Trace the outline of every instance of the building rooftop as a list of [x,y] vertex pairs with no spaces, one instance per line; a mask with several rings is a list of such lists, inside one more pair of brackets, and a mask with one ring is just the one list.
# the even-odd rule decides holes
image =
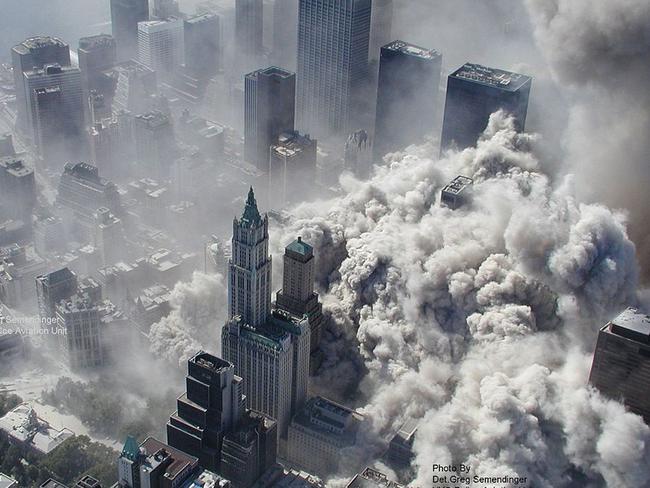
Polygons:
[[17,487],[19,486],[16,480],[2,473],[0,473],[0,488],[12,488]]
[[198,466],[198,459],[159,441],[154,438],[149,437],[141,444],[140,448],[149,459],[153,461],[158,461],[164,456],[170,456],[173,460],[167,467],[163,475],[172,485],[177,476],[181,475],[194,467]]
[[464,189],[472,185],[473,181],[471,178],[460,175],[456,177],[455,176],[454,180],[444,187],[442,191],[446,193],[457,194],[461,193]]
[[240,220],[240,225],[251,227],[259,224],[262,219],[258,209],[257,204],[252,186],[251,186],[248,193],[247,200],[245,204],[244,211]]
[[72,279],[76,279],[76,275],[69,268],[65,267],[63,268],[45,275],[38,276],[37,279],[44,284],[48,286],[52,286]]
[[20,177],[26,176],[33,173],[33,169],[25,166],[22,160],[15,157],[2,157],[0,160],[0,167],[4,168],[5,172],[13,176]]
[[299,254],[303,256],[309,256],[313,255],[313,247],[303,241],[300,235],[298,238],[288,245],[285,249],[288,251]]
[[288,78],[295,76],[295,73],[289,71],[279,67],[272,66],[265,68],[256,70],[247,74],[246,73],[246,78],[255,78],[260,75],[269,77]]
[[384,49],[404,53],[413,56],[425,59],[432,59],[440,57],[440,53],[433,49],[429,49],[399,40],[394,40],[381,48]]
[[147,113],[138,115],[135,117],[136,121],[140,121],[144,123],[148,128],[152,129],[171,124],[168,116],[160,111],[156,110]]
[[201,351],[191,358],[189,361],[203,368],[213,372],[220,372],[234,367],[231,363],[220,358],[203,351]]
[[381,472],[369,467],[368,467],[361,473],[356,475],[346,488],[401,488],[402,485],[394,481],[388,479],[386,475]]
[[181,485],[180,488],[228,488],[232,485],[230,481],[222,477],[217,474],[207,470],[202,470],[192,476]]
[[97,35],[83,37],[79,39],[79,50],[89,51],[95,49],[111,47],[117,44],[112,35],[106,34],[99,34]]
[[7,413],[4,417],[0,418],[0,430],[2,430],[10,437],[22,444],[30,447],[44,454],[51,452],[67,439],[75,435],[67,429],[58,430],[54,428],[48,423],[38,417],[36,412],[29,403],[24,403],[19,405]]
[[73,488],[101,488],[101,485],[99,481],[91,476],[85,475],[75,484]]
[[488,86],[495,87],[507,91],[515,91],[533,79],[529,76],[488,67],[477,64],[467,63],[450,75],[450,78],[456,78],[478,83]]
[[606,326],[614,334],[639,342],[646,343],[650,343],[650,316],[645,314],[634,308],[627,308]]
[[211,21],[220,17],[217,14],[208,12],[204,12],[193,16],[189,18],[185,19],[185,22],[191,24],[197,24],[208,21]]
[[35,36],[37,37],[32,37],[25,40],[17,45],[12,49],[21,54],[27,54],[32,51],[40,49],[51,46],[61,47],[65,47],[69,46],[66,43],[55,37],[45,36]]
[[50,478],[44,482],[40,485],[40,488],[69,488],[65,485],[51,478]]
[[298,131],[286,132],[281,134],[278,138],[278,143],[271,146],[271,151],[272,151],[283,157],[291,157],[304,151],[309,148],[316,145],[316,141],[312,139],[307,135],[301,135]]
[[353,445],[356,441],[356,434],[363,419],[362,415],[355,411],[345,407],[323,397],[312,397],[299,412],[294,417],[292,421],[292,425],[301,427],[307,430],[317,432],[319,435],[330,438],[346,445]]

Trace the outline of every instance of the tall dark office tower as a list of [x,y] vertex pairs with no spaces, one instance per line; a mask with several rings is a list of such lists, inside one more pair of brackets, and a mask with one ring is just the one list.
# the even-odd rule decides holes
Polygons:
[[314,292],[315,259],[312,246],[302,241],[300,236],[285,248],[283,279],[283,288],[276,293],[276,307],[296,317],[307,315],[310,328],[310,351],[315,351],[319,346],[322,334],[321,326],[323,322],[322,305],[319,301],[318,294]]
[[245,76],[245,141],[244,156],[246,161],[254,165],[262,171],[268,172],[270,146],[276,142],[281,133],[294,131],[295,109],[295,95],[296,81],[295,74],[276,67],[271,67],[255,71]]
[[62,66],[70,66],[70,50],[68,45],[56,38],[41,36],[28,39],[12,48],[12,62],[14,81],[16,93],[17,121],[18,129],[29,132],[31,128],[28,122],[29,105],[28,107],[29,93],[26,89],[23,76],[25,72],[42,68],[47,64],[58,64]]
[[361,97],[357,97],[367,76],[371,12],[371,0],[300,0],[299,7],[298,52],[298,95],[297,99],[299,126],[303,132],[311,134],[343,134],[355,123]]
[[[48,163],[58,163],[68,158],[80,159],[84,157],[85,142],[83,96],[80,70],[74,67],[47,64],[41,69],[30,71],[24,73],[24,85],[28,96],[27,103],[27,119],[28,125],[31,129],[31,136],[38,148],[39,155]],[[64,148],[64,154],[53,154],[50,150],[49,142],[55,141]]]
[[277,425],[275,421],[265,415],[248,410],[238,428],[234,431],[227,433],[223,441],[221,456],[221,467],[220,474],[232,482],[235,488],[249,488],[266,471],[275,464],[277,452]]
[[298,27],[298,0],[275,0],[273,8],[273,35],[272,58],[274,64],[283,68],[293,71],[296,69],[297,45]]
[[589,382],[607,396],[621,400],[633,413],[643,416],[645,423],[650,423],[650,397],[648,393],[650,386],[650,317],[633,308],[629,308],[599,330],[597,342],[590,374]]
[[460,150],[475,145],[481,134],[485,129],[492,113],[502,109],[514,115],[517,130],[523,131],[525,127],[529,95],[532,82],[532,77],[474,64],[467,63],[449,76],[448,81],[441,142],[441,151],[456,145]]
[[110,4],[112,28],[112,34],[117,43],[118,57],[119,61],[125,61],[137,57],[138,22],[146,21],[149,17],[149,8],[147,0],[110,0]]
[[78,288],[77,275],[66,267],[48,274],[36,277],[36,287],[39,311],[40,318],[55,318],[56,305],[62,300],[69,298],[75,294]]
[[425,49],[402,41],[394,41],[381,48],[373,153],[373,160],[376,162],[389,152],[401,149],[411,144],[421,142],[426,135],[432,135],[437,117],[437,103],[442,56],[434,50]]
[[262,54],[263,48],[263,0],[236,0],[235,9],[235,32],[236,50],[239,57],[244,57],[248,61],[254,59]]
[[82,76],[82,86],[84,90],[84,100],[87,101],[91,90],[94,90],[103,95],[109,92],[110,84],[102,72],[108,70],[114,67],[117,61],[117,45],[113,36],[105,34],[100,34],[94,36],[84,37],[79,40],[78,53],[79,68]]
[[198,458],[201,466],[211,470],[220,470],[221,449],[224,435],[237,427],[245,412],[245,398],[242,393],[242,379],[234,375],[234,367],[231,363],[202,351],[188,360],[188,374],[186,378],[186,392],[177,398],[177,411],[173,413],[167,424],[167,437],[169,445]]
[[268,215],[262,217],[259,212],[252,187],[250,187],[242,218],[233,220],[232,255],[229,267],[229,318],[240,316],[243,322],[254,327],[263,324],[270,315],[271,307],[271,257],[268,252]]
[[220,19],[218,15],[210,13],[205,13],[189,18],[184,21],[184,37],[185,63],[186,67],[191,74],[202,79],[207,79],[215,75],[219,69],[221,48],[220,41]]
[[393,1],[394,0],[372,0],[372,6],[369,59],[374,61],[379,59],[381,48],[392,40]]

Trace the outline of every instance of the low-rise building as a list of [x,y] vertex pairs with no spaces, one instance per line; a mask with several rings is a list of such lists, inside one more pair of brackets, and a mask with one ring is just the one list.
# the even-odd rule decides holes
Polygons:
[[350,457],[352,453],[350,449],[356,445],[358,431],[363,419],[362,415],[354,411],[322,397],[315,397],[310,399],[302,409],[294,416],[289,426],[288,441],[288,460],[309,472],[321,476],[326,476],[337,472],[344,457],[348,465],[355,462]]

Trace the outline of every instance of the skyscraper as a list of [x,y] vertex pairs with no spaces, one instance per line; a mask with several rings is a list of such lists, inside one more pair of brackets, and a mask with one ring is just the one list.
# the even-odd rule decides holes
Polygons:
[[21,130],[25,130],[29,133],[31,127],[28,122],[30,108],[28,104],[29,98],[29,92],[26,87],[23,76],[25,72],[43,68],[47,64],[58,64],[62,66],[70,66],[70,50],[68,45],[59,39],[46,36],[40,36],[27,39],[12,48],[12,62],[14,81],[16,93],[17,125]]
[[300,129],[307,133],[320,135],[345,133],[354,124],[359,102],[360,89],[367,77],[371,11],[371,0],[300,0],[299,11],[297,79],[298,87],[297,105]]
[[276,142],[281,133],[294,131],[295,109],[295,97],[296,81],[295,74],[276,67],[271,67],[255,71],[245,76],[245,160],[256,166],[260,171],[268,172],[270,146]]
[[79,369],[100,366],[104,363],[104,349],[101,318],[98,304],[90,295],[79,293],[61,301],[55,307],[57,323],[65,329],[65,334],[56,335],[59,343],[59,351],[64,361],[73,369]]
[[273,63],[278,66],[288,70],[295,71],[296,67],[298,27],[298,0],[275,0],[273,7],[273,34],[272,57]]
[[37,193],[34,173],[33,169],[25,166],[22,160],[15,157],[0,157],[0,204],[2,204],[11,218],[21,220],[27,225],[31,225],[32,213],[37,201]]
[[114,67],[117,61],[117,47],[115,39],[111,36],[106,34],[101,34],[93,36],[84,37],[79,40],[78,53],[78,60],[82,78],[82,86],[84,93],[84,104],[88,106],[90,92],[95,91],[101,95],[106,95],[110,93],[111,85],[103,74],[104,71]]
[[307,136],[294,131],[282,133],[275,144],[271,144],[268,171],[269,189],[268,187],[269,202],[270,208],[282,207],[291,202],[299,202],[308,198],[313,195],[316,176],[317,152],[317,141]]
[[174,133],[170,117],[158,110],[135,116],[134,127],[134,132],[137,166],[135,173],[139,176],[151,177],[158,179],[165,177],[168,173],[173,160],[174,142]]
[[179,17],[171,17],[164,20],[154,20],[138,23],[138,60],[143,64],[153,70],[163,78],[168,77],[183,63],[184,49],[183,19]]
[[304,242],[301,237],[286,246],[284,255],[283,288],[276,293],[276,307],[297,317],[302,317],[307,315],[310,327],[310,351],[318,349],[322,333],[321,329],[323,320],[322,305],[319,301],[318,294],[314,292],[315,259],[312,246]]
[[37,298],[38,300],[39,314],[42,319],[49,318],[54,318],[55,314],[56,304],[62,300],[71,297],[77,291],[78,285],[78,281],[76,275],[68,268],[66,267],[59,270],[43,275],[37,276],[36,281]]
[[437,117],[437,103],[442,56],[434,50],[425,49],[402,41],[394,41],[381,48],[373,153],[373,160],[376,162],[389,152],[399,150],[413,143],[420,143],[426,135],[432,135]]
[[138,23],[148,20],[149,16],[148,0],[110,0],[111,19],[112,27],[112,34],[116,41],[117,45],[118,59],[121,61],[126,61],[137,56],[138,36]]
[[492,113],[502,109],[514,116],[517,131],[523,131],[525,127],[529,95],[532,82],[532,78],[528,76],[474,64],[468,63],[449,75],[448,80],[441,141],[441,151],[456,145],[460,150],[475,145],[479,137],[486,127]]
[[163,20],[173,16],[178,16],[180,13],[178,2],[175,0],[149,0],[149,17],[152,19],[159,19]]
[[630,411],[643,417],[646,423],[650,423],[650,398],[647,393],[650,386],[650,317],[633,308],[628,308],[610,322],[601,328],[599,332],[590,375],[589,382],[604,394],[608,396],[622,401]]
[[271,257],[268,253],[268,216],[262,217],[259,212],[252,187],[250,187],[242,218],[233,220],[232,256],[229,266],[229,317],[240,316],[243,323],[254,327],[263,324],[270,315],[271,307]]
[[218,15],[211,13],[205,13],[189,18],[184,21],[184,37],[185,63],[186,67],[192,75],[203,79],[207,79],[213,76],[217,73],[221,59],[220,26],[220,19]]
[[187,391],[177,399],[177,408],[167,424],[167,436],[169,445],[198,458],[201,466],[213,470],[220,470],[221,449],[224,435],[237,427],[245,412],[245,398],[242,393],[242,379],[234,375],[234,366],[230,363],[205,352],[201,351],[188,360]]
[[369,59],[374,61],[379,58],[381,48],[392,40],[392,36],[393,4],[393,0],[373,0],[372,7],[371,22]]
[[248,407],[270,416],[277,421],[279,436],[286,439],[288,425],[292,415],[306,400],[309,368],[310,329],[305,317],[299,319],[279,310],[271,311],[271,259],[268,255],[268,216],[261,217],[251,187],[242,218],[234,220],[229,288],[230,318],[222,329],[222,351],[225,359],[235,364],[235,374],[243,378]]
[[[85,157],[85,142],[83,96],[81,81],[81,73],[78,68],[53,64],[49,64],[40,69],[24,72],[24,83],[27,97],[27,123],[32,139],[37,146],[40,157],[48,163],[59,164],[69,158],[77,159]],[[58,154],[56,147],[60,150]]]
[[236,0],[235,7],[235,33],[236,49],[239,55],[249,60],[254,59],[262,54],[263,46],[263,0]]

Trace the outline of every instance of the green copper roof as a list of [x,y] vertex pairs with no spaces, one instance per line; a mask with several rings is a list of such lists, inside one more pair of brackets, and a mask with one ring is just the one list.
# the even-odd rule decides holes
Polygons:
[[252,186],[251,185],[248,195],[241,221],[248,224],[250,226],[257,225],[261,221],[261,217],[257,207],[257,205]]
[[126,440],[125,444],[122,451],[122,456],[134,462],[137,458],[139,453],[139,447],[134,437],[129,435]]
[[306,243],[302,241],[302,237],[298,237],[298,238],[286,247],[286,249],[297,253],[303,255],[311,255],[313,252],[313,247]]

